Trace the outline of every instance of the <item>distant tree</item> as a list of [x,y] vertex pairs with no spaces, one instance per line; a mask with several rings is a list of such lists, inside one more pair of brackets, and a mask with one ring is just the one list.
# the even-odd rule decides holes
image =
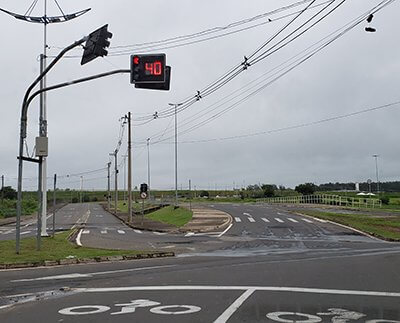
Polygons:
[[309,195],[314,194],[317,188],[317,186],[312,183],[304,183],[306,184],[301,184],[295,187],[295,191],[303,195]]
[[10,186],[6,186],[1,190],[0,191],[0,195],[3,194],[4,198],[7,199],[13,200],[17,199],[17,194],[16,190],[15,190]]
[[199,196],[202,197],[209,197],[209,192],[204,190],[200,192]]
[[264,197],[273,197],[275,194],[275,190],[277,189],[276,185],[264,184],[263,183],[262,188]]
[[287,189],[286,188],[286,187],[282,185],[279,185],[278,189],[282,191]]

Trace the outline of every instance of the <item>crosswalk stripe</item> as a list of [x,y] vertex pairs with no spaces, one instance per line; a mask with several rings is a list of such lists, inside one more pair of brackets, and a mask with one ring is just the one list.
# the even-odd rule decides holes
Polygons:
[[302,220],[308,223],[313,223],[311,220],[303,218]]
[[275,218],[275,219],[277,222],[284,223],[284,221],[283,220],[279,218]]
[[121,230],[117,230],[118,233],[121,234],[125,234],[125,231]]
[[298,221],[292,218],[288,218],[289,221],[296,223],[298,223]]
[[21,235],[28,234],[32,231],[24,231],[26,232],[21,232]]
[[316,218],[312,218],[315,220],[323,223],[327,223],[327,221],[322,219]]
[[243,215],[250,216],[250,214],[249,213],[245,213],[244,211]]
[[136,229],[132,230],[136,233],[142,234],[141,233],[143,232],[141,231]]
[[235,221],[237,222],[241,222],[241,219],[239,217],[235,217]]
[[247,219],[251,222],[255,222],[255,219],[251,217],[250,217]]
[[107,234],[107,230],[101,230],[101,234]]
[[90,232],[90,230],[84,230],[83,229],[82,234],[89,234]]
[[263,221],[267,223],[271,221],[265,218],[261,218]]

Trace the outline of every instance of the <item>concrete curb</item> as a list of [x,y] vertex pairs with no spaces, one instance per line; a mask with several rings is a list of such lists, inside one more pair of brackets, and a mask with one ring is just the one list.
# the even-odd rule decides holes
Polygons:
[[19,263],[15,264],[5,263],[0,263],[0,270],[15,269],[29,268],[36,267],[48,267],[64,265],[79,264],[85,264],[105,262],[112,262],[133,260],[155,258],[172,257],[176,256],[174,252],[152,252],[150,253],[145,253],[128,255],[114,256],[98,256],[91,258],[81,258],[63,259],[52,261],[46,261]]
[[[183,227],[179,228],[179,232],[184,233],[194,232],[197,233],[203,233],[214,232],[217,230],[222,230],[222,231],[229,227],[233,222],[233,217],[228,213],[227,212],[216,209],[219,213],[225,215],[226,219],[223,223],[219,225],[209,226],[204,226],[204,228],[198,229],[190,229],[190,221]],[[206,208],[200,208],[205,211],[210,211],[210,213],[215,212],[215,210],[214,209]],[[186,229],[185,226],[189,226]]]

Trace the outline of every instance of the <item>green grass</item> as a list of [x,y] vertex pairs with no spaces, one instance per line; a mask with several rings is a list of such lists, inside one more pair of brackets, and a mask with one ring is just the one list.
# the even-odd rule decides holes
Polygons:
[[166,223],[178,227],[182,226],[189,222],[192,218],[193,212],[185,208],[180,207],[176,209],[172,206],[168,206],[154,212],[147,214],[146,217],[153,220]]
[[[2,203],[0,200],[0,218],[4,218],[17,216],[16,215],[16,207],[17,201],[15,200],[11,200],[5,199]],[[26,199],[22,200],[22,215],[30,215],[37,211],[38,204],[37,203],[34,199]]]
[[342,214],[325,212],[306,210],[302,210],[301,213],[312,216],[346,225],[381,238],[393,240],[400,241],[400,216],[377,216],[373,214]]
[[95,249],[93,248],[79,247],[66,240],[71,231],[56,234],[54,238],[53,237],[42,238],[41,252],[36,250],[36,237],[25,238],[21,240],[20,253],[18,256],[15,252],[15,241],[0,241],[0,263],[11,263],[42,262],[46,260],[53,261],[64,259],[69,256],[74,256],[79,259],[86,258],[93,258],[99,256],[131,255],[141,253],[137,251],[115,250]]
[[[122,201],[118,201],[118,211],[123,213],[127,213],[128,211],[128,202]],[[134,203],[136,202],[132,201],[132,207],[133,211],[138,212],[142,210],[142,202]],[[153,206],[153,205],[145,201],[144,205],[144,209],[146,209]],[[111,207],[113,211],[114,209],[114,203],[111,203]]]

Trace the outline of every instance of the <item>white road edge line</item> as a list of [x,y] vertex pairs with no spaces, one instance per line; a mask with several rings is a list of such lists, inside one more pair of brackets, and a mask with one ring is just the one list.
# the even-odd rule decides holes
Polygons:
[[245,291],[249,290],[260,291],[289,292],[319,294],[346,295],[366,296],[399,297],[400,299],[400,292],[392,292],[370,291],[350,290],[328,289],[313,288],[291,287],[259,286],[261,287],[253,286],[200,286],[192,285],[188,286],[176,285],[171,286],[142,286],[98,288],[87,288],[77,289],[77,291],[85,292],[89,293],[110,292],[135,291],[158,291],[181,290],[241,290]]
[[215,323],[224,323],[228,321],[229,319],[244,302],[254,293],[255,289],[250,289],[248,290],[247,290],[229,306],[214,322]]
[[87,273],[82,274],[76,273],[63,275],[49,276],[35,278],[27,279],[26,279],[13,280],[9,282],[18,282],[39,281],[47,280],[60,279],[71,279],[75,278],[92,277],[98,275],[103,275],[116,273],[129,272],[139,271],[146,270],[173,267],[178,266],[176,265],[164,265],[162,266],[157,266],[143,267],[126,269],[110,271],[97,272]]
[[226,229],[217,236],[219,238],[223,236],[233,225],[232,222]]
[[10,304],[6,305],[0,306],[0,310],[12,307],[13,305],[14,304]]
[[81,239],[81,237],[83,229],[80,229],[79,233],[78,234],[76,239],[76,243],[78,246],[82,246]]

